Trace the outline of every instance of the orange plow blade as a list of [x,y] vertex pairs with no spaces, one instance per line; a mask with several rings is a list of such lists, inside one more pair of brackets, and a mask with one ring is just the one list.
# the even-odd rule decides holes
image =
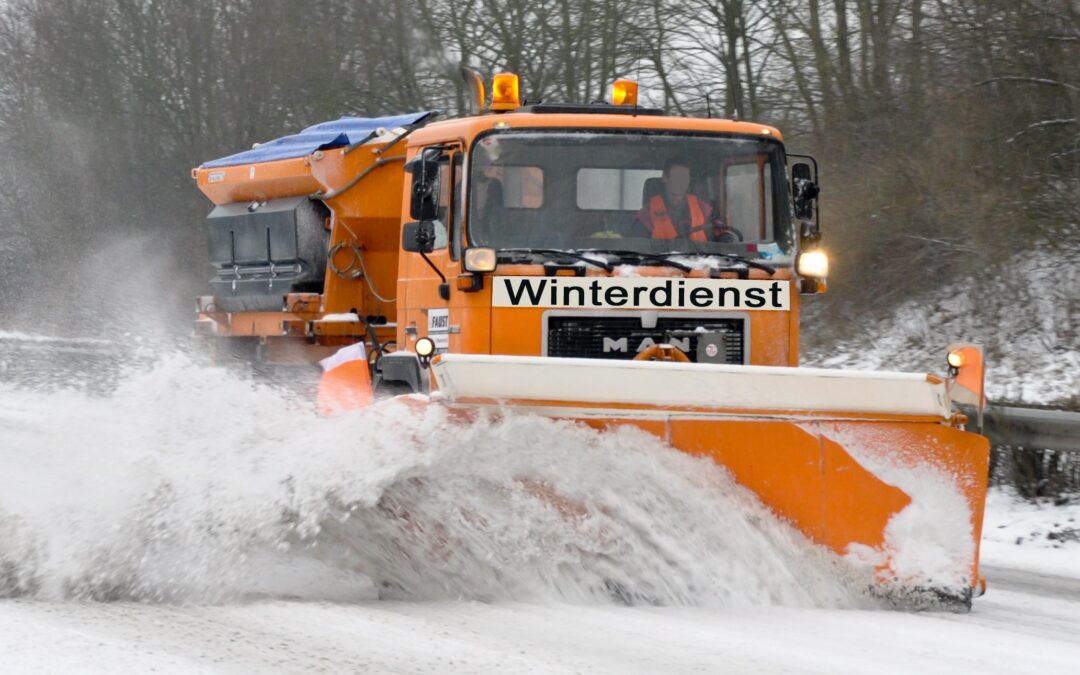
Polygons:
[[599,429],[629,425],[659,437],[680,451],[713,458],[779,516],[859,569],[871,571],[880,586],[904,590],[931,590],[966,598],[978,583],[978,548],[987,483],[989,445],[985,438],[956,428],[944,381],[932,377],[894,373],[865,373],[793,368],[491,356],[443,355],[432,364],[440,398],[453,408],[506,407],[552,417],[578,420]]

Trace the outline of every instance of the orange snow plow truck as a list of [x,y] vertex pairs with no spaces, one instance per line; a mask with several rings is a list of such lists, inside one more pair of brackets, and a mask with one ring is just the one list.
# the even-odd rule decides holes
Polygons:
[[354,369],[336,393],[364,403],[381,391],[431,393],[430,403],[458,410],[513,409],[608,429],[628,425],[655,435],[681,451],[713,458],[773,511],[890,595],[936,597],[965,608],[983,587],[978,559],[988,468],[988,441],[966,430],[957,403],[982,416],[983,353],[971,344],[948,347],[943,375],[799,368],[799,314],[802,297],[825,292],[829,260],[819,244],[817,166],[812,158],[787,154],[778,129],[752,122],[667,116],[638,104],[636,83],[617,80],[609,103],[521,102],[517,76],[496,74],[489,99],[475,74],[467,78],[475,114],[441,121],[435,111],[372,119],[344,117],[203,165],[192,171],[197,186],[215,205],[208,219],[213,294],[199,298],[196,335],[221,352],[272,363],[352,363]]

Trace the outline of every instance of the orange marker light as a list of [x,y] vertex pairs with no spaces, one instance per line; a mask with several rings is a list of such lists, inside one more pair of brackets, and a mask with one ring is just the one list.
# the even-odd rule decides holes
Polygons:
[[499,73],[494,76],[492,91],[492,102],[490,107],[491,111],[504,111],[520,108],[519,79],[516,74],[508,73]]
[[948,365],[953,368],[959,368],[963,366],[965,362],[964,352],[958,350],[948,352],[947,359]]
[[625,79],[619,79],[614,82],[612,89],[612,103],[615,105],[637,105],[638,89],[638,84],[633,81]]

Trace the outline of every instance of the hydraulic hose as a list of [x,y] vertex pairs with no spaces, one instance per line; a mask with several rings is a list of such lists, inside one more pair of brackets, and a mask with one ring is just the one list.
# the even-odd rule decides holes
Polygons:
[[[379,294],[366,271],[366,267],[362,255],[360,246],[352,242],[341,242],[332,247],[328,253],[327,262],[332,271],[339,276],[346,279],[353,280],[362,278],[366,280],[369,290],[376,299],[387,304],[396,303],[396,298],[388,299]],[[352,255],[352,259],[347,266],[340,268],[335,261],[336,254],[343,249],[349,249]]]

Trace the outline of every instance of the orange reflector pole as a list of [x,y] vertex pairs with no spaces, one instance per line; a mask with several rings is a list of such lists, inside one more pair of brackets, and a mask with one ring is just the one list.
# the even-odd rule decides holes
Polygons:
[[500,73],[495,75],[493,81],[491,111],[504,111],[513,110],[520,107],[519,79],[516,74],[508,73]]
[[346,347],[321,362],[324,372],[320,381],[317,398],[317,410],[324,415],[331,415],[367,406],[373,402],[373,393],[369,367],[364,343],[357,343]]
[[956,402],[975,406],[980,416],[985,407],[986,401],[984,389],[985,369],[982,348],[972,344],[953,344],[948,347],[947,356],[947,362],[952,372],[954,379],[950,387],[950,396]]
[[633,106],[637,105],[638,91],[638,85],[635,81],[624,79],[619,79],[614,82],[612,89],[612,101],[613,105],[626,105]]

